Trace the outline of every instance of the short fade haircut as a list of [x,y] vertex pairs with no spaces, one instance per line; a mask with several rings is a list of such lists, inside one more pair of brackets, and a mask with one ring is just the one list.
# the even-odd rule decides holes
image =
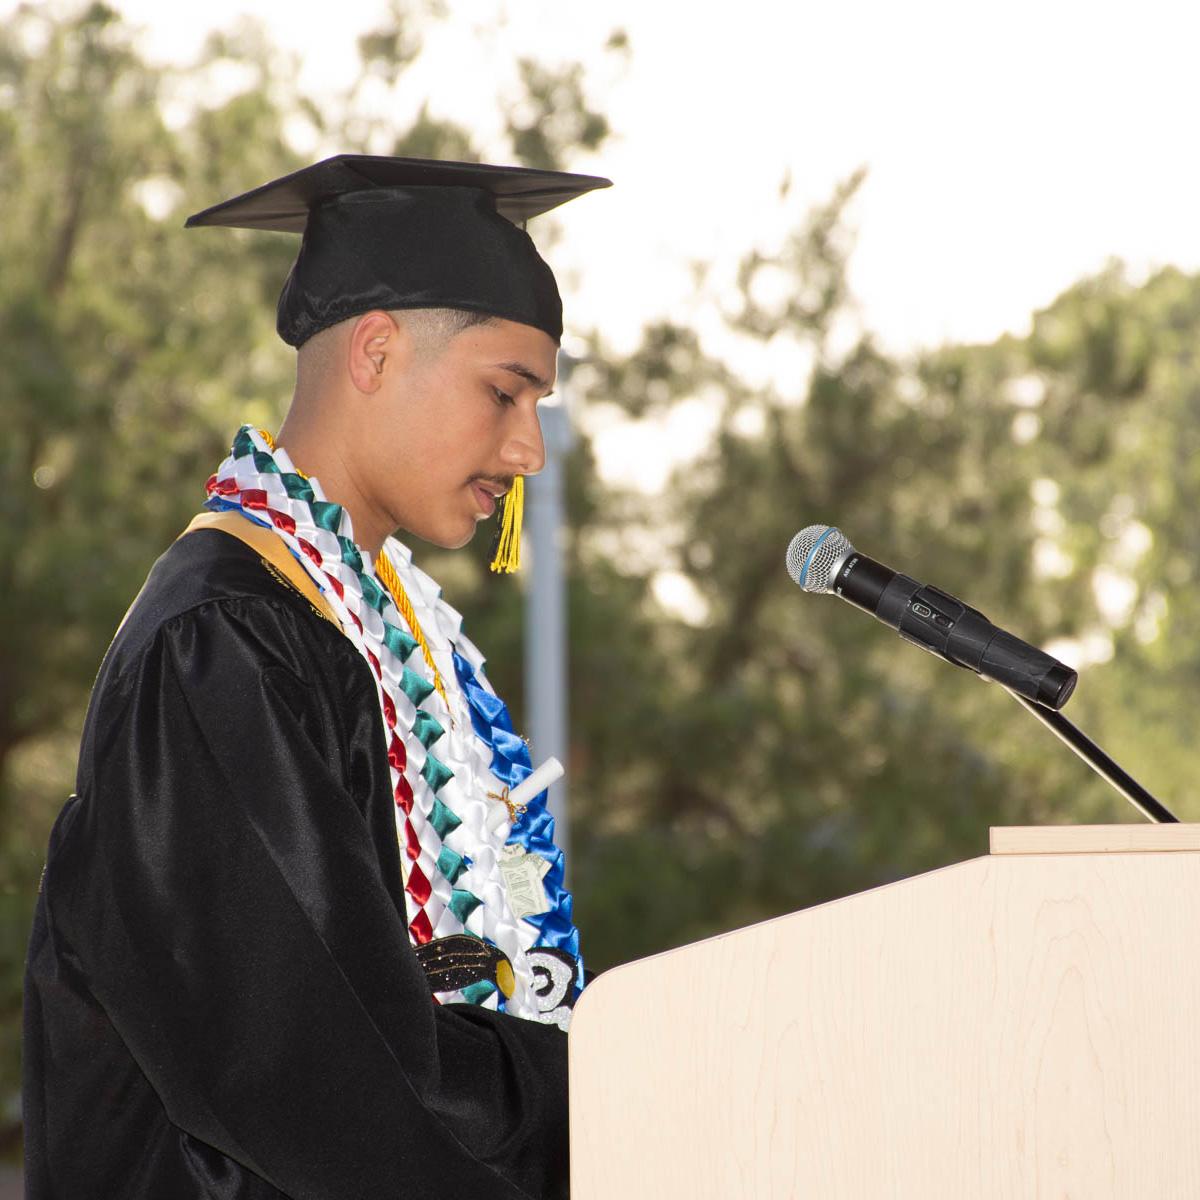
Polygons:
[[[407,329],[414,340],[419,354],[425,358],[434,356],[454,337],[471,327],[495,323],[496,317],[483,312],[452,308],[414,308],[387,310],[397,323]],[[305,375],[314,374],[319,376],[329,367],[332,351],[337,342],[336,332],[357,319],[357,315],[319,332],[305,342],[298,350],[298,370]]]
[[483,312],[452,308],[416,308],[389,310],[395,320],[408,329],[422,358],[435,356],[453,338],[470,327],[493,323],[496,318]]

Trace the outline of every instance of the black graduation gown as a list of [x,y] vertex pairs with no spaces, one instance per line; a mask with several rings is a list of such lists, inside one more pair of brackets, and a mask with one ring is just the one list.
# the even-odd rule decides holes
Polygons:
[[211,529],[184,536],[159,560],[102,665],[85,725],[76,790],[53,831],[27,959],[24,1080],[27,1188],[31,1200],[82,1198],[368,1200],[387,1197],[481,1200],[567,1195],[566,1039],[558,1029],[464,1005],[437,1006],[407,937],[393,802],[374,680],[350,642],[242,542]]

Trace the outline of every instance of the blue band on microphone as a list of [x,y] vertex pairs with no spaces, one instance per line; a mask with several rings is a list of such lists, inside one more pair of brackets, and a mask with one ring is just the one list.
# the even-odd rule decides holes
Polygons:
[[806,560],[801,574],[800,583],[802,589],[806,582],[808,572],[818,550],[826,539],[835,531],[835,527],[828,527],[814,545]]

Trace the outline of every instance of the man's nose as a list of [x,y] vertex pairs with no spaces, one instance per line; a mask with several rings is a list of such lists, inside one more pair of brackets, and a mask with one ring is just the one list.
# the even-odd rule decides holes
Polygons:
[[534,475],[541,471],[545,464],[545,450],[540,421],[536,409],[531,408],[526,412],[522,412],[519,420],[511,432],[506,448],[506,462],[512,466],[515,473],[523,475]]

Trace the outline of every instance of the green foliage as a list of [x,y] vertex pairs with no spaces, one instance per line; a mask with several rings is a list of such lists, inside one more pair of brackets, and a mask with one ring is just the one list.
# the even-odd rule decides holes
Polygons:
[[532,60],[523,59],[519,64],[523,93],[522,101],[509,110],[506,127],[516,156],[524,165],[542,169],[561,169],[564,148],[591,150],[597,148],[609,134],[607,118],[587,105],[582,67],[576,64],[559,71],[547,69]]
[[418,58],[421,48],[421,40],[417,27],[419,17],[403,4],[390,0],[385,23],[359,37],[358,48],[364,78],[372,76],[380,78],[390,86],[395,84],[405,68]]
[[[284,262],[272,246],[239,246],[232,240],[177,237],[177,195],[207,191],[212,171],[203,145],[215,141],[256,146],[255,159],[288,164],[277,132],[278,116],[259,95],[238,98],[197,121],[194,150],[169,136],[157,114],[158,74],[136,67],[127,37],[110,11],[94,5],[75,23],[49,27],[41,53],[22,59],[17,48],[25,22],[8,29],[6,105],[23,115],[0,154],[0,196],[13,233],[0,248],[0,396],[6,432],[0,466],[0,577],[6,582],[6,618],[0,629],[0,764],[21,741],[60,727],[65,712],[76,706],[95,672],[95,658],[144,574],[148,547],[165,545],[197,502],[199,490],[179,490],[176,479],[201,476],[220,448],[213,427],[230,422],[243,397],[282,392],[284,361],[263,357],[271,282]],[[168,196],[172,228],[146,211],[154,189]],[[243,284],[233,294],[224,282],[235,267]],[[231,366],[216,380],[210,365],[226,357]]]

